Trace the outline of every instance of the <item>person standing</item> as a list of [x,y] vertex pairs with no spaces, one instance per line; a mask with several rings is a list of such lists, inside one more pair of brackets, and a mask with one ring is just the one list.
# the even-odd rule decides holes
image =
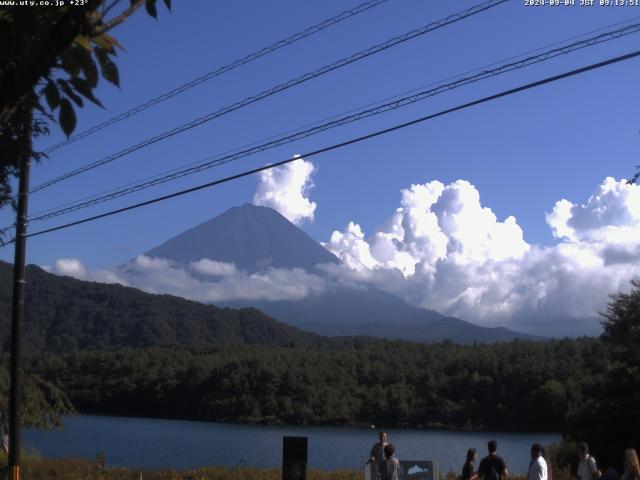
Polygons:
[[494,439],[488,442],[488,455],[481,460],[478,471],[478,476],[483,478],[485,480],[506,480],[508,477],[508,470],[507,465],[501,457],[497,455],[497,443]]
[[634,448],[629,448],[625,450],[624,474],[623,477],[624,480],[640,480],[640,463],[636,452]]
[[387,432],[381,431],[379,434],[379,441],[374,444],[371,449],[370,454],[369,462],[372,464],[377,466],[378,476],[382,471],[386,458],[384,450],[388,444],[387,440],[388,436]]
[[585,443],[580,443],[578,446],[578,453],[579,461],[577,471],[577,476],[579,480],[598,480],[602,473],[598,470],[595,458],[589,454],[589,446]]
[[531,456],[531,460],[529,466],[528,476],[528,480],[548,480],[547,473],[547,465],[545,460],[542,455],[542,447],[539,443],[534,443],[531,448],[530,454]]
[[386,459],[384,463],[383,474],[383,480],[400,480],[400,465],[399,461],[395,455],[395,447],[391,444],[387,444],[384,448],[384,452]]
[[546,447],[542,446],[542,456],[544,459],[546,463],[547,467],[547,480],[552,480],[552,473],[553,469],[552,466],[551,457]]
[[477,454],[475,448],[471,448],[467,451],[466,462],[463,467],[462,472],[462,480],[478,480],[478,475],[475,469],[475,462],[477,459]]
[[5,433],[2,435],[1,442],[1,447],[2,451],[6,454],[7,460],[7,464],[0,464],[0,478],[5,479],[3,478],[8,478],[8,468],[9,446],[9,436],[5,429]]

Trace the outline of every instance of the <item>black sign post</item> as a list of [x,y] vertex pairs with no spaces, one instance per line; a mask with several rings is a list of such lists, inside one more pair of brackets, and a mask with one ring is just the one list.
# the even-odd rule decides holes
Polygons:
[[297,437],[285,436],[283,439],[283,457],[282,480],[306,480],[306,471],[308,452],[308,441],[307,437]]

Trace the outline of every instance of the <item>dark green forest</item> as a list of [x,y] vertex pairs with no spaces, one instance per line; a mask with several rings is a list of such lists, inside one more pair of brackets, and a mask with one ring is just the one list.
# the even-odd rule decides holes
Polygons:
[[[169,295],[152,295],[133,288],[118,285],[83,281],[51,274],[31,264],[27,269],[24,348],[26,352],[68,352],[86,349],[106,350],[127,347],[145,347],[171,345],[201,346],[215,344],[264,344],[287,345],[293,342],[302,345],[325,343],[323,337],[302,331],[277,321],[258,310],[250,308],[240,309],[220,308]],[[12,266],[0,261],[0,349],[5,352],[9,350]]]
[[540,429],[561,430],[567,417],[573,413],[605,375],[608,361],[596,339],[581,339],[544,342],[515,342],[496,345],[460,346],[449,342],[427,345],[404,342],[368,341],[323,347],[223,346],[204,349],[177,348],[126,349],[109,352],[87,351],[64,355],[43,355],[29,359],[30,370],[60,386],[80,412],[194,419],[228,422],[264,422],[268,423],[437,427],[476,429]]

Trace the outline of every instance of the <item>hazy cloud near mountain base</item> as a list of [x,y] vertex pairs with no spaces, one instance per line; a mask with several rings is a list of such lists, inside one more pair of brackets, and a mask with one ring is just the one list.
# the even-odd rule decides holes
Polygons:
[[202,302],[210,302],[236,300],[296,300],[320,293],[326,288],[326,280],[320,276],[300,269],[284,269],[270,268],[263,272],[250,274],[236,268],[234,264],[203,259],[185,266],[163,259],[140,255],[131,262],[121,267],[111,270],[88,271],[79,259],[62,259],[57,261],[54,266],[45,268],[52,273],[106,283],[117,283],[138,288],[149,293],[166,293]]

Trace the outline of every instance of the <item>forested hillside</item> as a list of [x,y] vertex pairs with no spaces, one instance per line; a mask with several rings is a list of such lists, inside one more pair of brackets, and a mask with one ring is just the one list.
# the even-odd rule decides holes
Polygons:
[[607,359],[597,338],[543,342],[514,342],[494,345],[460,346],[449,342],[427,345],[404,342],[354,342],[350,345],[307,348],[262,346],[223,346],[206,349],[167,348],[129,349],[111,352],[82,352],[58,356],[40,356],[30,360],[32,370],[61,386],[81,412],[198,419],[217,421],[349,425],[425,426],[465,428],[560,430],[567,416],[579,407],[603,378]]
[[[254,308],[238,309],[220,308],[168,295],[154,295],[121,285],[90,282],[50,274],[35,266],[28,266],[27,274],[25,325],[25,351],[69,352],[84,349],[107,349],[127,347],[143,347],[169,345],[252,344],[265,344],[286,345],[293,343],[307,345],[324,341],[322,337],[304,332],[276,321]],[[12,267],[9,263],[0,262],[0,346],[5,352],[9,347]]]

